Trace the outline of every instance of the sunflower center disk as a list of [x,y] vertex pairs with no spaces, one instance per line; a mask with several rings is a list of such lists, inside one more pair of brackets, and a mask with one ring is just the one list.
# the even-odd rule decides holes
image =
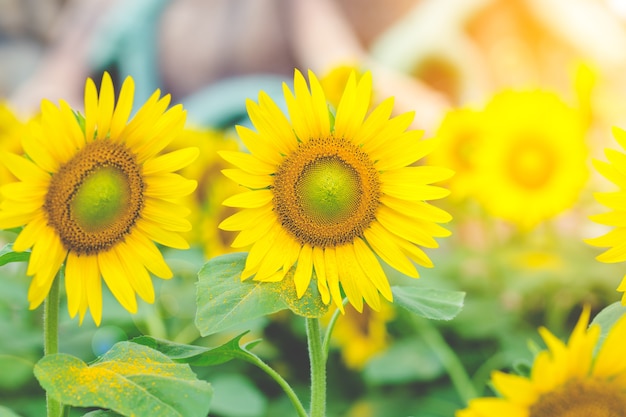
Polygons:
[[343,221],[355,212],[360,203],[360,179],[354,169],[337,158],[319,158],[306,166],[295,185],[295,192],[304,214],[316,223],[330,225]]
[[135,155],[123,145],[107,141],[90,142],[60,168],[52,177],[44,206],[50,226],[56,230],[66,250],[71,251],[79,255],[92,255],[109,249],[122,240],[132,229],[142,210],[144,203],[143,194],[144,184],[140,166],[137,164]]
[[530,417],[612,417],[621,416],[626,408],[626,393],[607,383],[591,381],[571,382],[560,390],[546,394],[535,404],[530,408]]
[[314,138],[302,144],[291,154],[287,156],[276,172],[273,189],[275,210],[284,229],[302,244],[321,247],[336,246],[349,243],[362,234],[375,218],[380,196],[380,184],[379,175],[368,155],[350,142],[340,138],[329,137],[323,138]]
[[542,144],[536,143],[529,143],[519,147],[512,154],[508,165],[511,178],[517,183],[524,187],[531,189],[540,188],[549,182],[555,170],[555,159],[551,150]]
[[97,232],[112,226],[124,213],[128,209],[130,192],[129,186],[126,177],[116,167],[103,167],[89,174],[78,188],[71,204],[70,209],[78,226],[86,232]]

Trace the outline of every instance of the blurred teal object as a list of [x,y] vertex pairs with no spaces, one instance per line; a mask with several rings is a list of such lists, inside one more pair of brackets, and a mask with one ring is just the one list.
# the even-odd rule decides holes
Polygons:
[[91,49],[90,62],[92,68],[99,71],[116,63],[122,79],[129,75],[133,77],[136,85],[135,92],[135,102],[142,103],[146,101],[154,91],[162,85],[158,70],[158,47],[157,43],[160,18],[165,8],[169,4],[169,0],[135,0],[131,2],[119,2],[103,19],[102,23],[96,31]]
[[187,120],[190,125],[197,125],[221,129],[226,128],[235,124],[250,125],[246,109],[246,99],[251,99],[257,103],[260,90],[268,94],[280,108],[286,111],[286,104],[283,96],[282,85],[285,81],[282,77],[273,75],[251,75],[229,78],[208,86],[194,94],[188,96],[181,101],[187,112]]

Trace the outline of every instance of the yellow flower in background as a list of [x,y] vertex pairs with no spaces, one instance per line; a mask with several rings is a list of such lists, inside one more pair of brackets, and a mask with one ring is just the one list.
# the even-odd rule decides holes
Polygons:
[[429,155],[428,160],[430,164],[451,168],[456,174],[448,181],[451,192],[451,198],[459,200],[472,194],[476,181],[476,164],[475,160],[477,152],[481,149],[486,129],[486,121],[482,111],[466,108],[452,110],[446,113],[435,135],[439,142],[437,148]]
[[545,91],[511,91],[501,92],[493,97],[486,107],[484,116],[488,122],[488,131],[476,161],[478,174],[477,197],[491,215],[513,222],[526,230],[547,219],[554,217],[572,206],[578,198],[588,176],[586,161],[588,151],[585,142],[585,128],[580,113],[569,107],[555,94]]
[[388,346],[388,336],[386,324],[394,318],[394,310],[388,303],[381,303],[381,309],[378,313],[365,305],[361,314],[348,305],[343,316],[338,319],[332,334],[332,339],[341,351],[341,355],[346,366],[351,369],[356,370],[361,370],[374,355],[383,351]]
[[[614,227],[615,228],[602,236],[585,240],[588,244],[600,247],[611,247],[606,251],[595,258],[602,262],[611,263],[622,262],[626,260],[626,225],[625,221],[626,203],[626,155],[622,152],[612,149],[606,149],[605,152],[608,162],[593,160],[594,166],[600,174],[616,185],[620,189],[610,192],[599,192],[595,193],[596,200],[613,211],[592,216],[591,219],[598,223]],[[616,127],[612,132],[622,149],[626,149],[626,131]],[[616,290],[623,293],[622,303],[626,305],[626,275]]]
[[358,82],[362,74],[357,63],[352,64],[346,63],[347,64],[338,65],[332,68],[319,80],[326,97],[327,101],[335,110],[338,106],[348,81],[351,75],[355,73]]
[[467,409],[456,412],[456,417],[578,417],[622,416],[626,407],[626,363],[623,350],[626,342],[626,315],[618,320],[610,330],[608,335],[595,355],[601,328],[595,324],[588,328],[589,309],[585,308],[566,345],[545,328],[539,330],[548,348],[537,355],[534,361],[530,376],[524,377],[497,371],[492,374],[492,384],[501,397],[497,398],[482,398],[471,400]]
[[413,118],[412,113],[390,118],[394,99],[386,99],[368,115],[372,87],[371,75],[366,72],[357,83],[355,75],[350,76],[334,117],[330,114],[325,94],[315,75],[309,71],[310,88],[302,74],[296,70],[294,82],[295,95],[284,85],[289,119],[264,91],[259,94],[259,104],[248,100],[247,109],[256,131],[240,126],[236,127],[240,137],[250,153],[224,152],[219,153],[238,168],[225,170],[223,174],[250,190],[225,200],[224,204],[242,209],[220,224],[221,229],[240,232],[233,243],[234,247],[251,247],[241,278],[269,282],[280,281],[290,269],[296,265],[294,277],[297,294],[300,298],[307,289],[315,272],[317,287],[325,304],[332,301],[343,310],[340,286],[357,311],[363,311],[363,300],[376,311],[380,309],[379,293],[388,300],[392,299],[390,284],[375,254],[392,267],[411,277],[418,277],[418,272],[411,260],[429,268],[433,264],[420,247],[438,247],[434,237],[448,236],[449,232],[436,223],[450,221],[450,215],[425,201],[446,197],[449,191],[429,184],[448,178],[452,174],[448,169],[428,166],[410,166],[430,152],[434,142],[420,140],[421,132],[406,131]]
[[[21,137],[27,133],[27,123],[20,121],[11,109],[8,103],[0,102],[0,150],[3,152],[9,152],[18,154],[22,153]],[[0,186],[18,180],[4,165],[0,164]]]
[[218,224],[236,211],[232,208],[221,204],[226,198],[240,191],[240,187],[221,174],[221,170],[227,168],[227,164],[218,154],[218,150],[225,150],[234,151],[239,149],[239,145],[234,135],[221,131],[203,128],[186,128],[166,150],[171,151],[187,147],[197,147],[200,151],[199,157],[192,163],[179,172],[185,177],[197,181],[198,185],[195,192],[185,197],[184,205],[192,210],[188,220],[196,226],[184,236],[193,245],[200,245],[208,259],[234,251],[231,246],[234,236],[219,229]]
[[188,248],[188,243],[179,235],[192,227],[185,218],[189,210],[176,201],[194,191],[197,183],[172,172],[187,166],[197,157],[198,149],[190,148],[164,154],[159,154],[182,129],[186,115],[179,104],[166,111],[170,101],[169,94],[161,98],[157,90],[129,121],[133,103],[134,83],[130,77],[123,83],[116,106],[112,78],[105,72],[99,94],[93,81],[87,80],[85,92],[85,118],[78,117],[65,101],[61,101],[59,107],[44,99],[41,120],[22,142],[26,157],[8,153],[2,155],[2,161],[20,181],[3,186],[2,192],[5,198],[0,207],[0,229],[24,226],[14,243],[13,250],[24,251],[32,247],[27,274],[33,277],[28,293],[31,310],[39,306],[46,297],[58,271],[65,264],[65,285],[70,316],[80,315],[81,323],[88,308],[96,324],[100,324],[102,311],[101,278],[124,308],[133,314],[137,309],[136,293],[147,302],[154,302],[154,291],[148,270],[160,278],[170,278],[172,273],[154,242],[176,248]]

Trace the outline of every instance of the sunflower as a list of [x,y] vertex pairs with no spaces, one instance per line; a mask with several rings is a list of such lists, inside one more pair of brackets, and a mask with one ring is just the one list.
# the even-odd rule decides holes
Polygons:
[[[8,103],[4,102],[0,102],[0,148],[1,152],[22,153],[21,138],[27,131],[27,123],[21,121],[12,110]],[[0,165],[0,185],[15,181],[18,179],[12,174],[2,165]]]
[[437,149],[429,155],[428,160],[432,164],[451,168],[455,174],[450,181],[451,198],[460,199],[471,195],[475,183],[476,169],[476,155],[480,148],[485,135],[486,125],[482,111],[466,108],[449,110],[445,115],[436,132],[435,136],[439,142]]
[[222,201],[229,196],[242,190],[237,185],[222,175],[220,171],[227,167],[227,163],[218,155],[217,150],[236,150],[240,147],[234,133],[217,130],[195,127],[197,128],[185,128],[179,137],[168,146],[167,151],[172,151],[187,147],[197,147],[200,151],[200,155],[193,163],[181,170],[181,174],[190,179],[196,180],[198,185],[194,193],[184,199],[184,204],[192,210],[189,219],[196,226],[188,233],[184,235],[192,245],[200,245],[203,249],[205,257],[210,258],[232,252],[231,244],[234,238],[233,234],[221,230],[217,227],[220,222],[235,212],[233,208],[222,205]]
[[[624,213],[626,209],[626,175],[623,170],[626,165],[626,155],[618,150],[606,149],[605,153],[609,162],[597,160],[592,161],[598,172],[620,188],[616,191],[595,193],[596,200],[614,211],[591,216],[591,219],[598,223],[614,227],[616,228],[601,236],[585,240],[588,244],[601,247],[611,247],[606,251],[595,258],[602,262],[612,263],[625,261],[626,237],[626,225],[624,221]],[[616,127],[612,131],[621,148],[626,149],[626,131]],[[616,290],[624,293],[622,297],[622,303],[626,305],[626,275]]]
[[626,407],[626,364],[624,360],[623,347],[626,342],[626,315],[618,320],[613,326],[596,354],[600,330],[599,325],[592,325],[588,329],[589,309],[585,307],[566,345],[545,328],[540,328],[540,333],[548,348],[536,355],[529,378],[497,371],[492,374],[492,384],[501,397],[495,398],[482,398],[471,400],[467,409],[456,412],[456,417],[598,417],[622,416]]
[[365,306],[360,314],[350,305],[346,306],[345,315],[339,318],[332,334],[333,341],[339,347],[343,361],[348,368],[356,370],[361,370],[373,356],[385,350],[388,344],[387,323],[394,318],[394,311],[390,304],[381,302],[381,310],[377,312]]
[[97,326],[101,321],[102,307],[101,278],[124,308],[133,314],[137,309],[136,294],[147,302],[154,302],[154,292],[149,272],[161,278],[170,278],[172,273],[154,242],[175,248],[187,248],[188,244],[178,233],[190,230],[191,224],[184,218],[189,210],[177,204],[177,199],[193,192],[197,183],[172,172],[190,164],[198,155],[197,147],[158,155],[181,130],[185,121],[185,113],[179,104],[166,111],[170,101],[169,94],[161,98],[157,90],[129,122],[133,103],[134,83],[130,77],[124,81],[116,105],[112,78],[105,72],[99,93],[92,79],[87,80],[85,92],[85,117],[79,116],[62,100],[59,107],[44,99],[41,106],[41,121],[34,128],[32,134],[23,138],[24,157],[10,153],[2,154],[2,160],[19,181],[4,186],[2,190],[5,198],[0,208],[0,229],[24,226],[14,243],[13,250],[22,251],[32,248],[26,275],[33,276],[28,293],[30,308],[35,309],[45,299],[58,271],[65,265],[65,285],[70,316],[80,315],[81,323],[88,308]]
[[484,115],[489,125],[480,151],[476,158],[477,180],[477,198],[492,215],[512,222],[527,230],[547,219],[554,217],[573,205],[585,183],[588,175],[586,160],[588,153],[585,143],[585,125],[580,113],[569,107],[554,93],[539,90],[527,91],[515,91],[509,90],[495,95],[487,106]]
[[446,197],[448,190],[428,184],[450,177],[449,169],[426,166],[409,166],[431,152],[433,141],[420,141],[421,131],[406,131],[414,116],[410,113],[390,118],[394,99],[387,99],[368,114],[372,89],[371,74],[365,73],[357,83],[354,73],[350,76],[335,115],[330,114],[324,90],[313,73],[309,72],[310,91],[302,73],[295,71],[294,93],[284,84],[284,91],[289,117],[262,91],[258,104],[248,99],[247,110],[256,131],[242,126],[237,127],[238,134],[250,153],[224,151],[220,155],[238,168],[223,170],[224,174],[249,190],[227,199],[223,204],[242,209],[221,223],[220,229],[239,232],[233,243],[234,248],[251,246],[241,278],[262,281],[280,281],[295,264],[294,279],[298,297],[305,293],[315,272],[317,287],[324,303],[332,301],[343,310],[340,286],[356,310],[363,311],[363,300],[376,311],[380,309],[379,293],[388,300],[392,299],[390,284],[375,254],[392,267],[410,277],[418,277],[418,272],[411,260],[429,268],[433,264],[420,247],[438,247],[434,237],[448,236],[449,232],[436,223],[450,221],[450,215],[425,201]]

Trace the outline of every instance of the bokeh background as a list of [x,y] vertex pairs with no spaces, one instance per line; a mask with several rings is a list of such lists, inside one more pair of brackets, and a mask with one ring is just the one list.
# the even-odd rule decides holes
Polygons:
[[[542,344],[535,330],[541,325],[566,338],[585,303],[595,313],[622,297],[616,290],[626,267],[596,262],[595,258],[602,251],[583,242],[609,230],[588,218],[608,210],[594,200],[594,192],[614,189],[593,167],[592,159],[605,159],[604,149],[618,146],[610,133],[613,126],[626,127],[626,3],[619,0],[279,0],[0,0],[0,151],[20,152],[19,133],[29,119],[37,115],[41,99],[66,100],[80,110],[85,79],[92,76],[98,83],[104,70],[111,72],[117,85],[128,75],[135,77],[137,106],[158,88],[188,109],[188,129],[174,146],[199,145],[203,156],[184,174],[199,180],[198,192],[190,199],[195,227],[190,251],[165,251],[166,258],[176,273],[175,279],[156,283],[158,295],[155,305],[141,304],[139,313],[132,317],[106,293],[103,325],[96,329],[88,318],[81,327],[62,310],[61,350],[91,361],[117,341],[147,334],[180,342],[215,346],[244,330],[253,330],[247,337],[264,339],[254,350],[290,381],[306,399],[309,369],[302,320],[284,312],[221,335],[201,339],[194,325],[196,273],[207,259],[229,251],[230,235],[218,231],[216,225],[230,213],[220,204],[233,187],[219,172],[224,167],[215,150],[239,148],[232,126],[247,123],[245,100],[264,90],[281,104],[281,83],[290,83],[295,68],[315,71],[330,86],[340,86],[347,69],[370,70],[374,75],[375,100],[394,95],[397,112],[415,111],[413,127],[442,142],[442,150],[458,156],[433,155],[433,162],[448,163],[459,173],[450,183],[451,197],[437,204],[452,214],[451,237],[440,240],[441,248],[426,250],[436,267],[422,271],[418,286],[466,291],[465,309],[451,322],[429,322],[387,305],[381,312],[347,313],[338,323],[329,363],[329,417],[451,416],[472,397],[493,394],[487,383],[490,371],[524,369]],[[554,199],[568,201],[532,222],[524,221],[524,206],[510,208],[517,216],[502,216],[491,202],[510,198],[496,187],[495,176],[475,180],[466,174],[467,165],[487,164],[475,144],[464,142],[472,129],[501,132],[501,125],[526,127],[537,134],[557,137],[556,161],[565,160],[571,148],[584,144],[583,161],[563,175],[580,180],[569,195],[556,188]],[[0,404],[25,417],[44,415],[44,395],[31,371],[41,354],[41,311],[27,310],[26,293],[29,281],[21,263],[0,267]],[[290,404],[271,380],[247,364],[232,362],[214,368],[195,370],[215,386],[212,417],[291,416]],[[550,92],[574,117],[565,120],[541,101],[534,106],[546,110],[540,119],[519,101],[493,112],[494,98],[504,91],[538,91]],[[452,117],[459,108],[482,114],[479,121]],[[393,283],[409,280],[389,270]],[[4,231],[2,240],[9,243],[15,235]],[[87,410],[72,410],[72,415],[80,416]],[[11,181],[3,171],[1,181]]]

